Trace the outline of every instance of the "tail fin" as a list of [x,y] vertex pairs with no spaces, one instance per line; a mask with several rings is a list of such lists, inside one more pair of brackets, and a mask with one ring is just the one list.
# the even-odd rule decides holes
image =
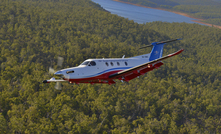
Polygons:
[[149,61],[151,61],[162,57],[163,53],[163,48],[165,44],[171,42],[179,40],[181,40],[181,37],[180,39],[176,39],[164,41],[158,42],[154,42],[150,44],[139,48],[140,49],[142,49],[148,47],[153,46],[152,51],[151,50]]
[[165,44],[166,43],[158,44],[158,42],[154,42],[150,44],[154,45],[153,46],[150,56],[149,61],[151,61],[162,57],[163,53],[163,48]]

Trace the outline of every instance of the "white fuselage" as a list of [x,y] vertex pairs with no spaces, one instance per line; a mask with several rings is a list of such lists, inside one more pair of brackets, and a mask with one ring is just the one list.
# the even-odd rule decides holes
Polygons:
[[128,58],[120,58],[102,59],[89,59],[85,61],[80,65],[76,67],[69,68],[61,70],[55,73],[59,74],[57,73],[63,74],[64,78],[69,79],[96,78],[96,77],[101,79],[104,78],[105,74],[109,74],[114,73],[131,68],[144,63],[148,62],[150,54],[145,54],[139,56]]

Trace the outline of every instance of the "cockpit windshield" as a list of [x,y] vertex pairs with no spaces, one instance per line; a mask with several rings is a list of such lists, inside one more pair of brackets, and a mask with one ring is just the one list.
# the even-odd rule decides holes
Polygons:
[[85,65],[92,66],[96,66],[96,62],[92,61],[86,61],[81,64],[79,65]]
[[81,64],[79,65],[88,65],[90,61],[86,61]]

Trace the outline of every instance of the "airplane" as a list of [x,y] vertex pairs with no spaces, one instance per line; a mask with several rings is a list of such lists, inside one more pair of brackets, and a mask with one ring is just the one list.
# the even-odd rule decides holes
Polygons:
[[149,45],[144,46],[138,49],[140,49],[148,47],[153,46],[151,53],[141,55],[133,57],[128,58],[124,58],[124,56],[121,58],[114,58],[92,59],[88,59],[83,62],[83,63],[76,67],[73,67],[60,70],[54,73],[54,76],[60,77],[60,79],[55,79],[54,77],[49,80],[44,80],[43,83],[57,82],[56,86],[54,87],[57,89],[61,89],[61,85],[60,82],[66,82],[78,84],[81,83],[88,83],[92,84],[92,85],[96,83],[107,84],[112,85],[110,84],[115,84],[115,80],[119,80],[127,82],[154,69],[156,69],[163,65],[162,59],[163,60],[172,57],[181,53],[184,49],[180,49],[180,50],[174,53],[165,56],[161,56],[163,55],[163,48],[165,44],[171,42],[176,41],[182,39],[175,39],[166,41],[158,42],[154,42]]

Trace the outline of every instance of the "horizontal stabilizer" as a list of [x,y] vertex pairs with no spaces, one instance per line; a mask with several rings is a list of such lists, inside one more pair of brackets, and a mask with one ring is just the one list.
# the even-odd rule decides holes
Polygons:
[[180,39],[176,39],[164,41],[158,42],[154,42],[148,45],[146,45],[142,47],[138,48],[140,49],[147,48],[145,47],[150,47],[156,45],[163,44],[176,41],[178,40],[182,40],[182,38],[178,38]]

